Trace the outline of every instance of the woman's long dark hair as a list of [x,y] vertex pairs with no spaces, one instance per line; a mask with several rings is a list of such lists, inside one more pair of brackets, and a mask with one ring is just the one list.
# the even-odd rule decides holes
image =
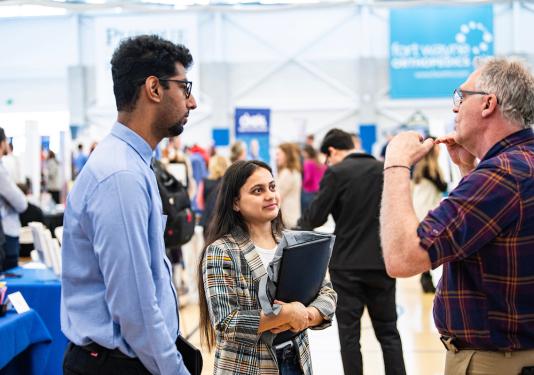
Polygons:
[[[236,161],[228,168],[224,175],[220,184],[215,205],[214,213],[208,225],[205,245],[199,260],[198,271],[198,285],[200,316],[200,330],[201,342],[206,344],[209,350],[214,346],[215,340],[215,331],[211,325],[203,280],[203,274],[202,263],[207,249],[209,245],[239,227],[244,233],[249,234],[248,227],[240,212],[236,212],[233,208],[235,200],[239,197],[241,187],[245,184],[248,178],[259,168],[263,168],[267,170],[272,174],[271,168],[265,163],[261,161],[253,160],[251,161]],[[278,235],[282,233],[283,225],[281,210],[278,215],[272,222],[272,229],[273,235]]]

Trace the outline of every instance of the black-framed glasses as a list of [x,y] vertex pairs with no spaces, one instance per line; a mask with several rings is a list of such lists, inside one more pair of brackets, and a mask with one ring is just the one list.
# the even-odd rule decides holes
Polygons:
[[[159,81],[170,81],[185,85],[184,86],[184,94],[186,98],[189,98],[191,94],[192,90],[192,81],[185,80],[173,79],[162,78],[156,77]],[[139,85],[143,85],[148,77],[147,77],[137,83]]]
[[186,98],[189,98],[191,94],[192,88],[192,81],[175,79],[159,78],[157,79],[160,81],[169,81],[178,83],[184,85],[184,93]]
[[453,95],[453,102],[454,108],[458,108],[461,104],[464,99],[469,95],[489,95],[489,93],[481,91],[475,91],[465,90],[458,88],[454,90]]

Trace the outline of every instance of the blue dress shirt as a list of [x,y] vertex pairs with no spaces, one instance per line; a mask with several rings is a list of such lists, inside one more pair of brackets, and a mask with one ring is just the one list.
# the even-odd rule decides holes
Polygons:
[[166,219],[162,213],[162,206],[155,176],[150,167],[152,150],[146,141],[124,125],[116,122],[111,132],[97,147],[80,173],[68,198],[64,218],[64,231],[62,249],[62,287],[61,320],[62,331],[75,345],[86,345],[93,342],[110,349],[117,348],[126,355],[138,357],[147,369],[154,374],[189,374],[174,343],[179,333],[178,328],[177,298],[172,282],[170,261],[166,258],[163,236]]

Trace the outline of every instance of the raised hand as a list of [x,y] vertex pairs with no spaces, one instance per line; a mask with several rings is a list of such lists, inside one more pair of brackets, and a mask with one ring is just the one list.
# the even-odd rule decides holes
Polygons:
[[385,162],[385,167],[393,165],[402,165],[410,167],[428,153],[432,148],[434,144],[433,140],[430,138],[423,140],[422,136],[418,133],[413,131],[407,131],[409,132],[404,132],[397,135],[390,141],[387,148]]
[[456,132],[449,133],[450,134],[437,138],[435,142],[437,144],[445,144],[452,161],[455,164],[459,167],[464,175],[470,171],[475,168],[476,157],[464,148],[464,147],[457,143],[455,138]]

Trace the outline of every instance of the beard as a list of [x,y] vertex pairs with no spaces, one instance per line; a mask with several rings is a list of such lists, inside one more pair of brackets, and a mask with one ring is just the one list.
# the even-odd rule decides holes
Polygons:
[[168,136],[170,137],[174,137],[178,136],[183,132],[184,128],[182,123],[180,122],[178,123],[177,123],[168,128]]

